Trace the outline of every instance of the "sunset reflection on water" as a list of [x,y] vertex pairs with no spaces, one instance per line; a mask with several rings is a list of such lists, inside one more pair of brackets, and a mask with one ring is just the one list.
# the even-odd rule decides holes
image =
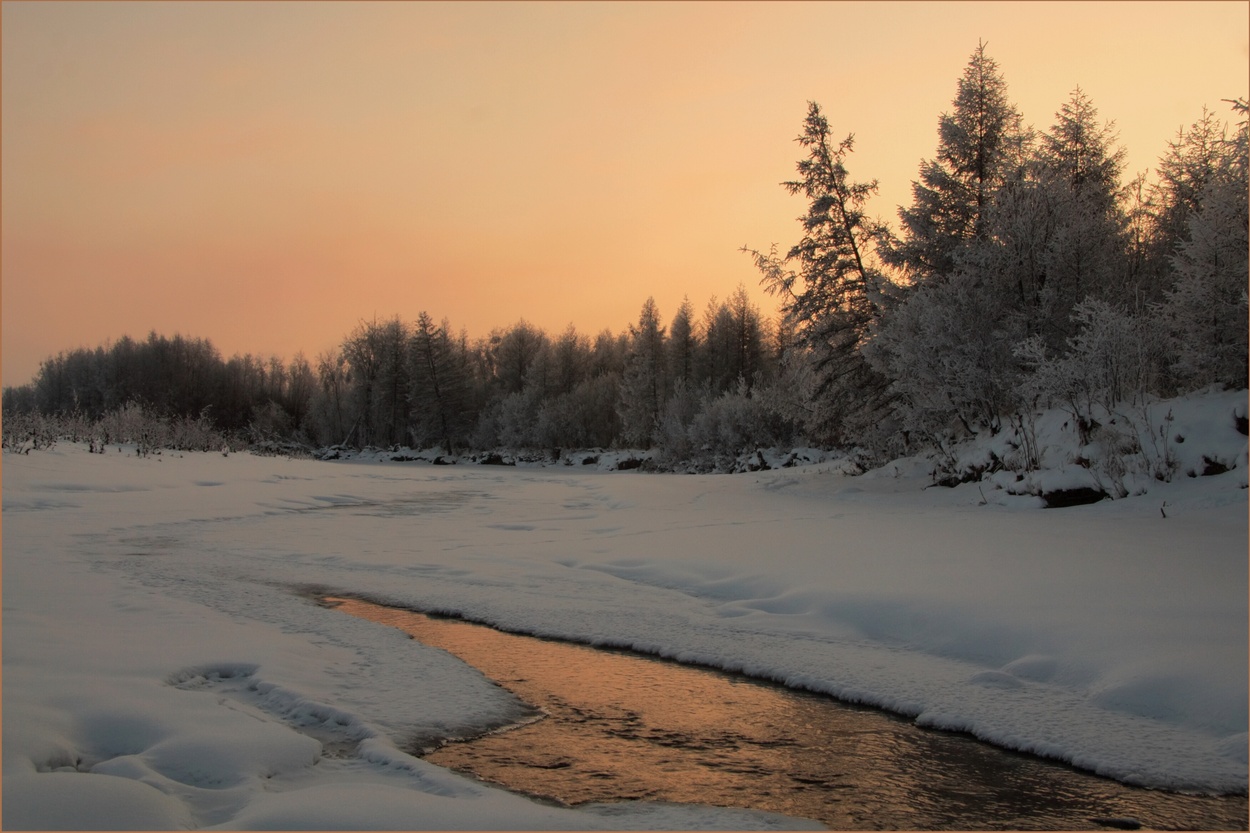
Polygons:
[[876,710],[845,705],[828,698],[730,674],[629,653],[500,632],[485,626],[341,598],[329,598],[339,611],[399,628],[421,642],[449,651],[547,716],[526,726],[444,746],[423,756],[432,762],[523,793],[569,805],[639,799],[757,809],[814,819],[837,829],[1106,829],[1131,818],[1153,828],[1232,830],[1247,828],[1247,797],[1195,797],[1137,789],[1033,757],[1003,751],[966,736],[924,729]]

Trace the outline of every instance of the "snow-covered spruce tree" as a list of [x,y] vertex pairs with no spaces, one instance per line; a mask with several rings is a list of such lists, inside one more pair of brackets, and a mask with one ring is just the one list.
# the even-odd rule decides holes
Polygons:
[[652,444],[662,407],[668,398],[667,368],[664,331],[654,299],[649,297],[643,305],[637,325],[630,328],[631,340],[624,373],[621,380],[618,413],[621,421],[622,441],[627,445],[646,448]]
[[936,157],[921,163],[919,180],[913,183],[913,206],[899,209],[902,231],[902,239],[886,238],[880,257],[888,265],[899,269],[916,283],[947,277],[953,272],[958,251],[969,241],[987,237],[986,213],[1000,184],[1022,164],[1031,136],[1007,94],[1007,86],[996,62],[985,53],[985,43],[978,43],[959,82],[952,112],[941,115],[938,128],[939,142]]
[[1176,280],[1161,310],[1171,333],[1175,358],[1172,369],[1182,390],[1193,390],[1213,383],[1241,389],[1248,385],[1247,289],[1250,212],[1247,205],[1248,175],[1247,102],[1241,99],[1233,104],[1243,118],[1232,141],[1225,141],[1216,172],[1197,196],[1197,208],[1188,215],[1187,234],[1172,260]]
[[999,430],[1001,411],[1010,404],[1016,362],[1010,348],[1019,335],[1010,320],[1012,304],[994,270],[982,268],[987,249],[996,246],[995,208],[1006,184],[1021,180],[1033,138],[1007,94],[1007,84],[982,42],[973,54],[959,82],[952,113],[943,114],[939,122],[939,144],[936,158],[922,163],[920,181],[913,183],[914,205],[899,210],[903,234],[901,241],[883,233],[882,260],[913,280],[906,298],[890,312],[865,352],[875,367],[892,380],[903,435],[910,441],[920,439],[942,448],[957,433]]
[[784,184],[791,193],[804,195],[809,201],[808,212],[801,220],[805,236],[781,259],[773,248],[767,255],[750,249],[767,291],[781,298],[783,312],[811,352],[817,383],[814,407],[805,428],[812,440],[842,445],[861,444],[883,447],[890,437],[888,380],[867,363],[862,351],[892,286],[874,263],[873,243],[879,234],[879,224],[865,217],[865,204],[877,187],[876,181],[861,183],[851,181],[844,162],[853,149],[853,134],[834,146],[830,139],[828,122],[815,102],[810,102],[803,133],[796,139],[809,154],[796,165],[801,178]]
[[1078,89],[1057,115],[1057,122],[1023,169],[1012,173],[1000,186],[986,214],[986,237],[968,246],[960,255],[959,268],[968,271],[983,290],[999,297],[990,304],[995,309],[1010,310],[1010,327],[1003,322],[985,322],[1019,338],[1040,334],[1050,351],[1064,351],[1067,338],[1073,334],[1072,308],[1088,295],[1121,304],[1137,303],[1137,297],[1127,280],[1131,273],[1126,219],[1118,181],[1123,152],[1113,146],[1112,125],[1100,125],[1090,100]]
[[1087,95],[1078,87],[1056,114],[1056,122],[1042,138],[1039,152],[1037,177],[1041,186],[1049,190],[1055,212],[1055,223],[1044,266],[1042,293],[1049,299],[1050,325],[1055,335],[1071,336],[1071,312],[1075,304],[1089,295],[1118,303],[1132,303],[1138,299],[1137,288],[1129,284],[1127,218],[1123,208],[1120,177],[1126,151],[1117,146],[1113,122],[1098,123],[1098,112]]

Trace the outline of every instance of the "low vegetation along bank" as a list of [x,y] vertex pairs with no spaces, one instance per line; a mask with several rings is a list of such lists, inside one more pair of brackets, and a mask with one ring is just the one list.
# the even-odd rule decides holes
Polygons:
[[61,417],[26,414],[3,422],[4,451],[25,454],[63,442],[85,443],[92,452],[158,456],[164,451],[232,452],[237,451],[332,460],[453,465],[558,466],[614,471],[715,472],[743,473],[821,463],[845,475],[859,475],[872,468],[911,474],[923,471],[936,487],[977,483],[985,503],[1002,496],[1036,496],[1044,506],[1057,507],[1149,494],[1153,483],[1225,474],[1246,489],[1250,465],[1247,456],[1247,391],[1208,391],[1181,398],[1106,411],[1102,421],[1081,431],[1068,411],[1059,408],[1036,413],[1001,431],[895,460],[877,468],[864,450],[832,450],[807,447],[755,447],[727,457],[705,447],[700,454],[678,462],[652,449],[553,449],[513,448],[452,452],[445,448],[310,446],[297,443],[226,435],[206,420],[157,418],[134,404],[93,422],[80,416]]

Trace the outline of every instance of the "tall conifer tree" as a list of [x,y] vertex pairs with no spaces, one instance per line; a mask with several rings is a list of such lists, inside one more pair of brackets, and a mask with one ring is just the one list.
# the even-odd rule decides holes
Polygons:
[[939,143],[936,157],[920,164],[920,180],[913,182],[913,206],[899,209],[903,235],[901,240],[892,240],[882,249],[882,258],[887,264],[902,269],[912,279],[921,281],[948,276],[954,270],[957,251],[967,242],[987,236],[987,212],[996,190],[1021,163],[1030,138],[1019,113],[1007,96],[1007,86],[996,62],[985,53],[985,43],[978,44],[958,84],[952,112],[941,115],[939,122]]
[[784,258],[751,250],[767,291],[782,298],[782,310],[810,348],[819,379],[810,432],[823,441],[842,442],[868,435],[880,429],[887,407],[887,381],[868,365],[861,351],[890,294],[891,285],[874,263],[874,243],[880,236],[880,225],[865,215],[866,201],[877,189],[877,181],[853,182],[844,163],[853,149],[853,134],[834,146],[827,121],[816,102],[810,102],[803,133],[796,139],[809,154],[796,165],[801,179],[783,183],[792,194],[801,194],[809,200],[808,212],[800,219],[805,234]]

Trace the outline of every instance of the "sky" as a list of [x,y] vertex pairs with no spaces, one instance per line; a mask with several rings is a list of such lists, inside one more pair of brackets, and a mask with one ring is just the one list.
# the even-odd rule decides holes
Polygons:
[[378,2],[4,2],[0,7],[0,259],[3,384],[24,384],[49,355],[152,332],[209,338],[221,353],[309,357],[334,348],[359,322],[427,312],[476,338],[524,319],[556,336],[571,324],[586,335],[625,329],[652,296],[666,324],[686,295],[697,311],[743,284],[766,316],[777,311],[743,247],[785,249],[798,239],[803,201],[782,189],[802,153],[796,142],[809,101],[819,102],[836,136],[855,133],[851,178],[880,181],[870,212],[895,222],[921,162],[937,150],[937,126],[973,50],[984,40],[1027,123],[1044,130],[1078,84],[1119,131],[1130,175],[1153,168],[1178,129],[1248,93],[1250,8],[1245,2],[428,3]]

